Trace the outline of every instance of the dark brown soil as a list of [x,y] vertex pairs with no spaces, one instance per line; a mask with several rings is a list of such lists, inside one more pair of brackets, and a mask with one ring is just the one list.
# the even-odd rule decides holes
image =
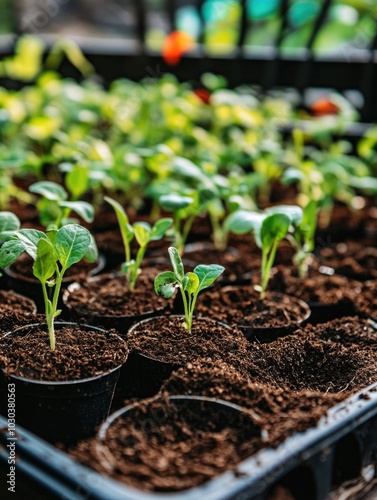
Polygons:
[[[110,426],[106,435],[106,444],[98,447],[98,455],[104,462],[103,468],[112,467],[111,475],[132,486],[146,490],[163,491],[178,491],[201,484],[210,478],[226,470],[232,470],[238,463],[261,447],[263,440],[260,427],[248,412],[232,412],[226,418],[219,416],[219,408],[202,403],[192,407],[188,404],[176,405],[163,400],[142,403],[128,414],[118,419]],[[155,476],[153,482],[148,481],[151,473]]]
[[280,267],[274,275],[271,281],[270,288],[278,290],[285,294],[297,297],[309,304],[313,303],[328,304],[338,304],[343,303],[352,307],[355,298],[361,291],[361,283],[336,274],[328,275],[314,270],[310,271],[308,278],[299,278],[292,269],[284,268]]
[[295,391],[307,390],[325,393],[337,393],[354,391],[361,387],[366,387],[377,379],[377,366],[375,365],[373,353],[355,349],[348,349],[337,343],[321,341],[308,337],[308,339],[303,332],[301,340],[299,334],[278,339],[274,342],[265,344],[250,344],[249,351],[249,358],[250,364],[249,373],[252,380],[270,385]]
[[17,294],[10,290],[0,290],[0,333],[6,333],[16,327],[25,324],[32,323],[36,318],[36,307],[33,301],[27,297]]
[[127,337],[129,347],[146,355],[165,362],[181,365],[200,359],[204,362],[222,360],[241,369],[246,360],[248,343],[241,332],[236,329],[227,327],[205,319],[198,319],[194,320],[190,334],[183,325],[183,317],[159,317],[152,320],[140,323],[130,330]]
[[349,241],[329,247],[323,248],[319,254],[319,262],[324,265],[335,269],[336,272],[351,278],[364,281],[370,279],[377,278],[377,248],[372,247],[368,241]]
[[105,274],[88,280],[81,284],[80,288],[73,289],[71,293],[66,294],[65,301],[67,306],[76,311],[77,314],[84,316],[98,317],[103,316],[132,316],[141,315],[153,311],[162,311],[170,304],[164,299],[156,295],[153,284],[154,279],[161,270],[158,266],[149,268],[144,268],[136,284],[134,291],[130,292],[127,286],[127,281],[126,276],[118,273]]
[[307,313],[307,309],[295,298],[275,292],[267,292],[265,299],[261,300],[258,292],[255,291],[251,285],[221,288],[217,287],[207,291],[202,295],[198,299],[197,309],[198,315],[210,315],[230,324],[236,324],[240,326],[267,327],[282,327],[291,324],[296,324],[301,322]]
[[56,328],[56,347],[54,351],[50,349],[48,333],[39,326],[30,325],[24,329],[22,335],[10,335],[0,339],[0,367],[8,373],[31,379],[54,381],[61,381],[82,379],[94,376],[118,366],[126,360],[128,352],[127,345],[116,336],[103,332],[83,329],[78,326],[72,327]]
[[377,321],[377,280],[371,280],[364,283],[361,289],[361,293],[355,297],[356,308],[360,314],[366,317],[371,317]]
[[377,351],[377,324],[369,319],[356,317],[346,317],[344,318],[338,319],[322,324],[314,326],[308,326],[306,332],[308,335],[313,334],[314,338],[324,340],[328,340],[335,343],[338,343],[346,347],[368,348],[372,351]]

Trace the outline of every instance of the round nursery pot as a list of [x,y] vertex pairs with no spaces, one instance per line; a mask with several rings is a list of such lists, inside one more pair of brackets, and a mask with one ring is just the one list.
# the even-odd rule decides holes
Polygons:
[[[99,424],[105,420],[108,415],[121,366],[127,356],[127,351],[122,350],[115,362],[115,366],[92,376],[78,379],[58,381],[36,379],[9,373],[2,367],[4,390],[3,398],[12,393],[15,399],[15,417],[16,423],[25,427],[36,434],[53,443],[59,442],[69,446],[81,439],[94,435],[95,431]],[[112,342],[110,348],[126,347],[124,341],[118,336],[88,325],[78,325],[80,331],[94,331],[98,334],[105,334],[106,341]],[[10,336],[24,336],[30,333],[33,329],[38,330],[45,329],[47,334],[46,325],[38,323],[24,326],[6,334],[3,338]],[[77,326],[75,323],[55,323],[56,332],[66,327],[70,328]],[[103,336],[97,348],[103,346]],[[114,365],[114,355],[110,363]],[[57,349],[59,339],[57,334]]]
[[299,326],[303,326],[309,319],[311,311],[307,303],[295,297],[277,292],[267,292],[265,299],[261,300],[259,294],[251,285],[241,286],[216,287],[199,297],[197,310],[201,315],[210,313],[228,324],[235,324],[244,334],[248,341],[268,342],[291,333]]
[[141,275],[134,291],[130,292],[126,286],[126,277],[119,272],[103,274],[89,278],[85,283],[72,283],[63,294],[63,303],[67,314],[72,321],[83,320],[91,324],[101,326],[108,329],[115,328],[120,334],[125,335],[130,327],[137,322],[164,312],[169,309],[169,302],[155,294],[152,284],[144,285]]
[[212,320],[200,318],[194,320],[191,334],[182,326],[183,316],[159,316],[141,321],[136,324],[129,330],[127,338],[130,352],[127,362],[123,365],[118,386],[124,398],[135,397],[140,398],[153,396],[160,390],[163,383],[175,369],[199,358],[221,359],[236,365],[242,362],[243,357],[247,357],[247,344],[241,332],[235,331],[225,324]]
[[234,404],[211,398],[200,396],[186,396],[176,395],[165,399],[156,398],[128,406],[112,414],[100,428],[95,450],[98,459],[109,475],[136,488],[160,491],[178,491],[199,485],[226,470],[234,468],[239,462],[254,451],[263,441],[263,433],[257,416]]
[[[7,285],[11,289],[33,299],[37,307],[38,313],[44,313],[44,302],[42,288],[40,282],[30,273],[32,268],[32,261],[28,262],[27,272],[23,273],[13,265],[4,269],[4,273]],[[100,255],[96,264],[85,263],[85,276],[94,276],[100,273],[105,268],[106,261],[104,256]],[[81,273],[80,268],[76,268],[78,272],[72,273],[74,267],[70,268],[72,274],[67,274],[63,277],[62,284],[62,288],[66,288],[70,284],[78,281]],[[59,298],[59,307],[63,307],[61,301]]]

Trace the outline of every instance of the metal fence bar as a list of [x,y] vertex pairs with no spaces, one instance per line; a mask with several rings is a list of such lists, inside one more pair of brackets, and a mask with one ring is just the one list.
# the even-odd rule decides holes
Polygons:
[[136,15],[136,31],[137,35],[140,45],[141,50],[144,51],[145,49],[146,29],[147,31],[146,18],[146,12],[147,12],[145,0],[135,0],[133,2]]

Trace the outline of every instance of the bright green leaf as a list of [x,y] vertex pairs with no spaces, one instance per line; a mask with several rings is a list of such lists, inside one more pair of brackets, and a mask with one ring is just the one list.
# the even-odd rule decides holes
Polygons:
[[94,212],[94,207],[87,202],[83,201],[65,201],[63,202],[59,202],[59,207],[64,208],[68,208],[74,212],[78,215],[85,221],[89,223],[93,222],[95,213]]
[[69,224],[59,229],[56,236],[56,251],[60,262],[65,269],[80,261],[84,257],[91,242],[91,236],[88,230],[77,224]]
[[46,239],[46,235],[41,231],[33,229],[21,229],[15,233],[18,238],[22,243],[24,245],[24,249],[28,254],[31,258],[32,257],[34,261],[36,257],[37,245],[41,238]]
[[174,247],[169,247],[168,251],[174,274],[181,283],[183,279],[185,274],[184,272],[184,268],[181,257],[180,256],[178,250]]
[[189,294],[195,294],[198,290],[200,285],[199,278],[194,272],[188,272],[185,276],[182,283],[184,291],[185,291]]
[[225,268],[222,266],[215,264],[210,265],[199,265],[195,267],[193,271],[198,277],[200,285],[199,289],[200,291],[208,287],[224,272]]
[[156,294],[160,295],[167,299],[171,298],[175,291],[177,283],[177,279],[174,273],[170,271],[168,271],[159,274],[155,279],[154,283],[154,287]]
[[170,218],[161,218],[153,225],[152,230],[150,237],[150,241],[156,241],[161,239],[169,228],[170,228],[173,222],[174,221]]
[[195,201],[193,197],[187,196],[182,196],[177,194],[171,193],[173,194],[164,195],[159,198],[159,202],[163,209],[174,212],[181,209],[185,208],[192,204]]
[[9,240],[2,245],[0,249],[0,268],[3,269],[15,262],[20,255],[26,250],[22,242],[17,240]]
[[63,201],[67,199],[67,193],[64,188],[60,185],[54,182],[48,181],[41,181],[33,184],[29,187],[29,191],[33,193],[38,194],[52,201]]
[[56,268],[56,262],[54,253],[54,249],[50,241],[46,239],[40,239],[37,246],[37,251],[36,258],[33,265],[33,272],[34,276],[44,283],[54,275]]
[[150,239],[151,232],[151,228],[149,224],[145,222],[137,222],[133,224],[133,226],[135,238],[140,246],[140,247],[144,247],[149,243]]
[[277,214],[273,214],[265,218],[262,224],[260,235],[263,249],[267,251],[271,248],[274,241],[279,241],[283,239],[287,234],[291,223],[290,219],[287,215],[278,213]]

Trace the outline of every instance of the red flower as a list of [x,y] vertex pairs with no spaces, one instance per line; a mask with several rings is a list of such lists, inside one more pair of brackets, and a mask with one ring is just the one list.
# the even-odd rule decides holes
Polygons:
[[211,103],[210,102],[211,95],[209,91],[205,89],[200,88],[194,90],[194,94],[204,103],[207,104]]
[[310,108],[311,112],[314,116],[335,115],[339,113],[340,109],[338,105],[337,105],[328,98],[324,97],[323,97],[321,98],[320,98],[312,104]]

